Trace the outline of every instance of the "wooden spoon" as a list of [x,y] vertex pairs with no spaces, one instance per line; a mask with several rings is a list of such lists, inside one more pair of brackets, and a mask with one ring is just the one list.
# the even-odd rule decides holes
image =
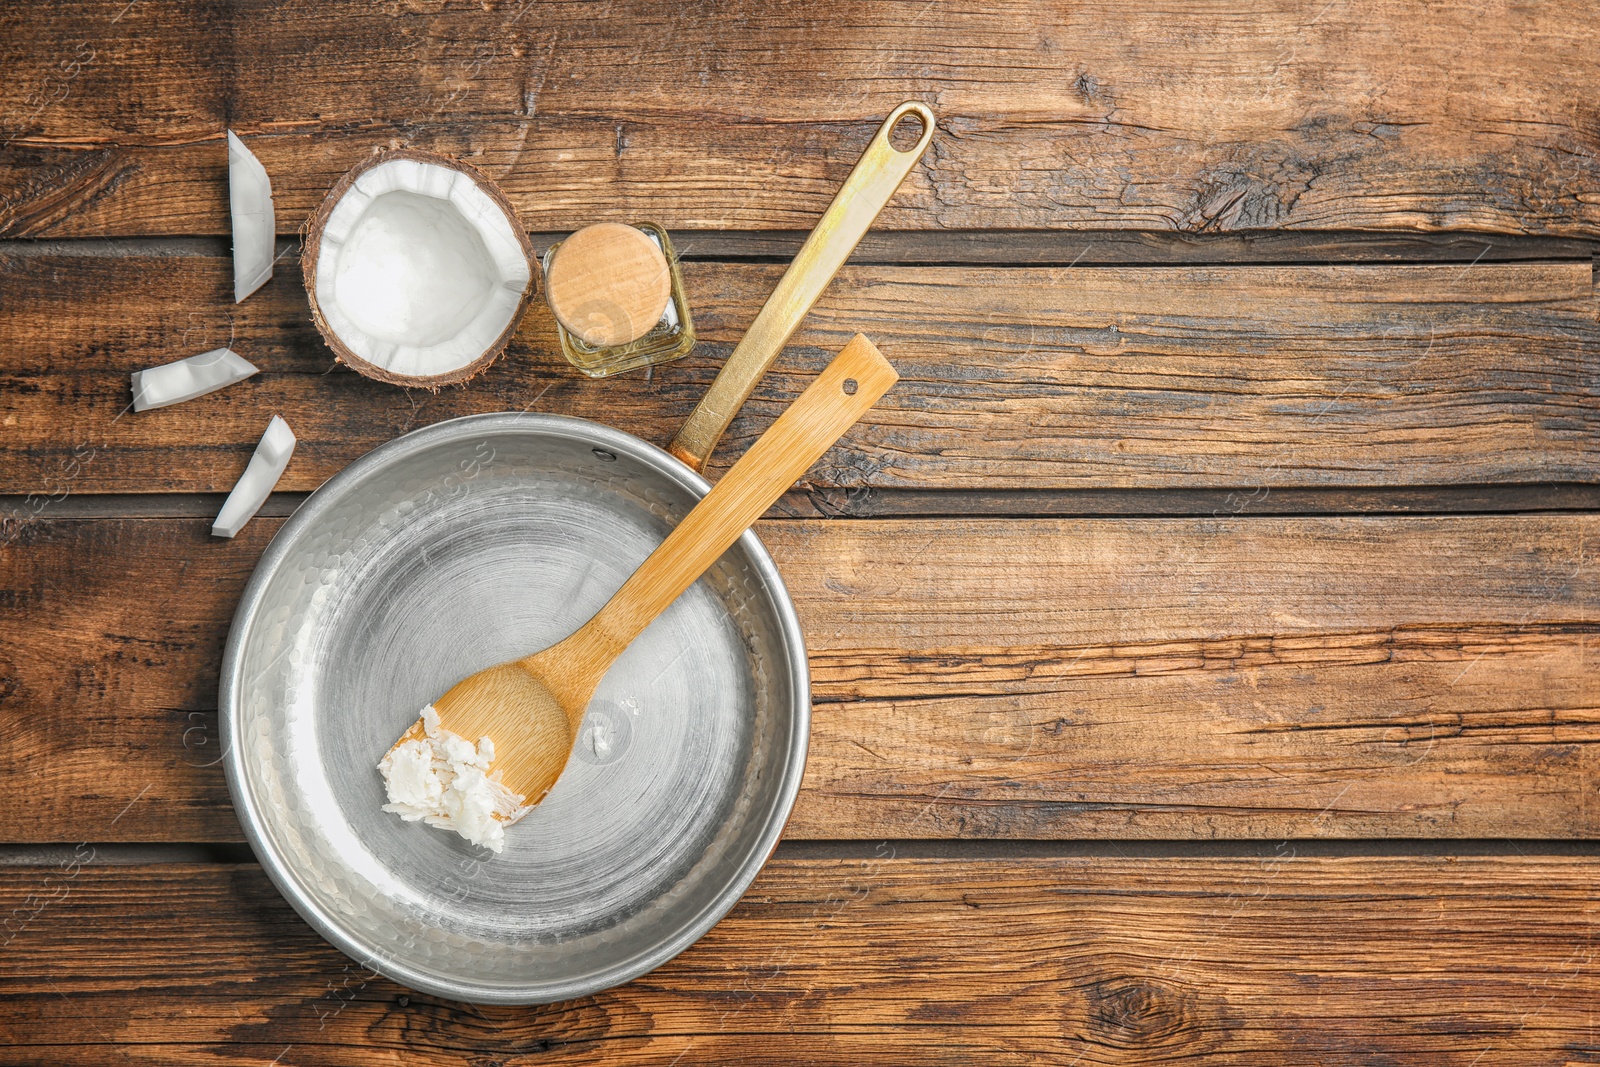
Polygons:
[[[605,672],[637,636],[705,571],[899,379],[897,373],[866,337],[856,334],[819,376],[728,471],[594,617],[567,638],[541,652],[483,670],[459,682],[434,703],[442,727],[471,740],[491,737],[501,782],[532,805],[541,801],[566,766],[588,704]],[[420,720],[395,745],[425,736]]]

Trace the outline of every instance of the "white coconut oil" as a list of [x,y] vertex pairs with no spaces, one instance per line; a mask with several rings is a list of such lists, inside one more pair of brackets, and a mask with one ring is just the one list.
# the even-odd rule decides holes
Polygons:
[[475,743],[441,726],[436,709],[430,704],[420,713],[424,737],[404,741],[385,754],[378,767],[385,781],[388,799],[382,810],[400,815],[406,821],[425,821],[428,825],[451,830],[472,843],[499,853],[504,849],[504,826],[521,819],[532,807],[499,780],[499,772],[488,773],[494,757],[493,741],[487,736]]

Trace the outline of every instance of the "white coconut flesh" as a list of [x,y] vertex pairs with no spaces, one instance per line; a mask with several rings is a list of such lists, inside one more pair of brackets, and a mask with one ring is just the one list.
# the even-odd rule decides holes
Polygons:
[[316,265],[316,299],[327,328],[357,357],[395,376],[433,378],[466,368],[494,347],[516,315],[530,279],[530,267],[512,218],[463,170],[410,159],[395,159],[376,165],[360,175],[338,201],[323,227]]
[[258,159],[230,129],[227,134],[229,169],[230,213],[233,237],[234,288],[236,302],[240,302],[263,285],[273,274],[275,231],[275,216],[270,179]]

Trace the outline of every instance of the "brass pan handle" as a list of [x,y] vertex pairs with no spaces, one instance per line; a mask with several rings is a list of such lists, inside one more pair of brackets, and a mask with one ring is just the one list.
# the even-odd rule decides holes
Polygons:
[[[823,291],[931,143],[936,119],[927,105],[912,101],[901,104],[888,116],[708,390],[668,448],[669,452],[697,471],[702,468],[731,421]],[[921,119],[922,133],[913,148],[900,152],[888,139],[897,122],[909,113]]]

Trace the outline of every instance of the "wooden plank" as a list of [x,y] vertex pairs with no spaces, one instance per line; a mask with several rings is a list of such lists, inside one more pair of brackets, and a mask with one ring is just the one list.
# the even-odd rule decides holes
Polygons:
[[[865,329],[898,366],[903,380],[809,477],[819,489],[1012,490],[1209,487],[1244,490],[1241,501],[1290,486],[1399,486],[1600,481],[1600,404],[1592,355],[1600,344],[1590,265],[1583,261],[1429,265],[1130,268],[849,267],[840,275],[733,427],[713,462],[723,470],[855,330]],[[213,257],[22,255],[0,260],[6,296],[0,306],[0,493],[227,491],[271,415],[285,415],[302,442],[280,488],[309,491],[365,451],[415,426],[483,410],[526,409],[598,418],[663,445],[678,428],[782,271],[778,264],[691,263],[685,268],[702,344],[686,361],[598,382],[581,377],[554,349],[550,313],[537,300],[509,354],[475,382],[434,395],[377,384],[338,367],[312,327],[293,257],[261,294],[234,306],[228,261]],[[229,343],[264,370],[256,379],[197,401],[140,415],[128,412],[130,371]]]
[[559,231],[596,218],[654,217],[674,228],[808,229],[884,114],[907,96],[932,102],[942,119],[934,146],[884,219],[888,228],[1124,228],[1197,232],[1278,229],[1472,230],[1591,237],[1600,232],[1600,171],[1587,102],[1571,88],[1600,80],[1588,8],[1575,0],[1526,8],[1451,0],[1420,10],[1402,0],[1289,0],[1248,10],[1204,0],[1165,5],[1007,3],[820,7],[748,2],[664,14],[648,4],[493,4],[387,9],[355,1],[211,8],[170,2],[84,1],[11,9],[1,16],[0,234],[39,236],[226,232],[223,127],[246,134],[276,183],[280,232],[293,232],[335,178],[374,146],[395,140],[467,157],[503,183],[530,228]]
[[[1600,596],[1592,561],[1600,515],[1076,520],[766,521],[760,529],[797,604],[810,654],[816,711],[806,780],[788,831],[791,838],[1591,837],[1600,834],[1600,809],[1588,794],[1600,765],[1600,689],[1593,669]],[[17,841],[239,841],[218,760],[214,692],[222,642],[242,585],[280,520],[257,518],[233,543],[210,540],[205,519],[49,519],[22,525],[0,558],[0,707],[16,758],[0,766],[5,839]]]
[[775,858],[733,912],[686,953],[635,983],[579,1000],[540,1008],[473,1007],[410,992],[346,959],[302,923],[254,866],[96,867],[92,863],[14,872],[0,885],[0,914],[7,915],[0,1063],[314,1064],[643,1063],[1121,1063],[1175,1060],[1198,1065],[1427,1063],[1533,1065],[1600,1053],[1594,1022],[1599,901],[1592,857],[1322,857],[1285,846],[1256,858],[1042,858],[982,861],[896,857],[891,849],[842,860]]

